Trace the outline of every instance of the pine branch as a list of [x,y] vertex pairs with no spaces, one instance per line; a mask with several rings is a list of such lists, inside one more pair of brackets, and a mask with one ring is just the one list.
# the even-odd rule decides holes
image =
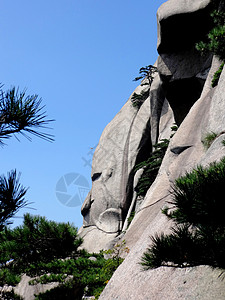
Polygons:
[[2,140],[9,138],[13,135],[20,134],[31,140],[31,138],[28,134],[34,135],[38,137],[51,142],[54,140],[53,135],[39,131],[40,128],[45,129],[50,129],[46,125],[55,120],[48,119],[45,111],[44,110],[45,106],[41,105],[43,99],[39,99],[37,95],[27,96],[25,95],[25,91],[20,92],[14,88],[6,92],[1,91],[0,98],[0,143],[4,144]]

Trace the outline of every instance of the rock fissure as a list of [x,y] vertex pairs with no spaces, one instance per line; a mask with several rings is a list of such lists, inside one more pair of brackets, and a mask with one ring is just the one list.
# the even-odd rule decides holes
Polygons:
[[143,207],[141,207],[137,213],[141,212],[141,211],[153,206],[157,204],[163,200],[165,200],[168,196],[172,196],[169,194],[166,195],[159,199],[155,201],[155,202]]
[[129,175],[128,174],[128,158],[130,139],[131,134],[133,127],[132,129],[137,114],[135,114],[131,123],[127,136],[124,148],[124,153],[122,161],[122,170],[121,185],[120,190],[121,188],[122,202],[122,219],[125,220],[127,212],[129,208],[130,204],[129,194],[128,187],[129,189],[128,180]]
[[194,145],[189,145],[185,146],[178,146],[171,148],[170,149],[171,152],[177,155],[178,155],[187,149],[193,146]]

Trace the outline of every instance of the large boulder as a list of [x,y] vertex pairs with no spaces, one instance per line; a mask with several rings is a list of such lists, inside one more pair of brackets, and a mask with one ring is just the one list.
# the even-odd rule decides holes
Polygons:
[[[124,262],[115,273],[103,292],[100,298],[109,300],[122,299],[156,300],[163,299],[173,300],[182,299],[186,300],[191,299],[208,300],[212,299],[223,300],[225,296],[225,288],[224,283],[219,277],[221,270],[213,270],[206,266],[201,266],[194,268],[176,269],[161,267],[155,270],[146,271],[142,271],[139,264],[143,253],[150,244],[151,241],[149,236],[162,232],[169,232],[171,224],[161,212],[166,202],[171,200],[171,185],[175,179],[195,167],[199,164],[206,165],[216,160],[220,160],[225,154],[225,149],[221,142],[225,135],[223,131],[215,140],[207,151],[203,146],[202,141],[208,129],[213,129],[218,132],[222,129],[221,124],[222,119],[216,118],[210,118],[207,116],[215,116],[219,103],[225,103],[225,94],[221,91],[224,91],[225,69],[222,74],[217,88],[211,88],[211,82],[214,72],[218,69],[219,63],[215,58],[200,99],[194,104],[171,141],[159,172],[158,176],[148,192],[140,209],[123,238],[126,240],[126,244],[131,250]],[[220,104],[221,116],[225,114],[225,108]]]
[[47,284],[40,284],[40,283],[33,285],[29,284],[29,282],[33,279],[28,276],[24,274],[20,282],[16,287],[14,290],[16,294],[17,294],[21,296],[23,300],[33,300],[35,299],[35,295],[38,295],[39,293],[43,293],[58,286],[58,283],[55,282]]
[[158,32],[158,39],[157,46],[159,54],[164,53],[174,53],[189,49],[198,41],[204,37],[208,32],[212,24],[209,14],[212,6],[212,0],[178,0],[169,0],[160,6],[157,12]]
[[157,14],[158,26],[158,49],[159,55],[157,63],[158,70],[163,84],[162,86],[164,93],[172,108],[177,125],[181,124],[190,109],[195,102],[200,97],[207,74],[211,65],[212,55],[210,54],[203,56],[195,49],[196,42],[203,40],[212,25],[210,14],[212,7],[212,1],[208,0],[184,0],[177,2],[177,0],[169,0],[162,5],[158,10]]
[[[82,209],[82,214],[84,218],[83,225],[78,234],[85,238],[83,246],[90,251],[98,251],[103,248],[106,248],[109,243],[120,234],[124,227],[133,198],[134,190],[133,185],[135,173],[134,170],[135,165],[148,157],[152,148],[152,143],[151,134],[155,144],[159,135],[159,131],[165,131],[164,136],[169,134],[169,130],[164,129],[173,123],[173,115],[164,95],[160,90],[161,82],[158,74],[156,75],[150,90],[150,97],[148,97],[139,109],[132,106],[131,99],[132,95],[122,109],[108,125],[103,132],[98,145],[94,154],[92,165],[92,188],[84,202]],[[144,82],[133,92],[139,94],[149,88]],[[160,123],[160,117],[163,112],[164,117],[164,121]]]
[[[128,205],[126,202],[128,196],[127,191],[128,180],[130,180],[129,175],[136,161],[136,155],[142,146],[149,142],[148,126],[149,122],[149,101],[145,101],[139,110],[132,106],[131,97],[121,110],[107,126],[103,132],[93,157],[92,168],[92,188],[84,202],[81,211],[84,218],[83,225],[79,232],[82,237],[85,237],[83,246],[90,251],[98,251],[119,234],[122,229],[123,221]],[[139,95],[145,86],[140,86],[134,91]]]
[[162,86],[164,93],[172,108],[177,125],[181,124],[191,107],[200,96],[212,61],[212,54],[202,56],[195,48],[196,42],[203,40],[211,26],[210,11],[212,8],[212,1],[208,0],[199,0],[195,1],[189,0],[184,0],[177,2],[177,0],[169,0],[162,5],[158,10],[157,14],[158,26],[158,48],[159,56],[157,61],[157,65],[160,76],[163,83]]
[[[145,114],[148,104],[150,125],[148,141],[141,149],[140,142],[147,131],[144,125],[138,135],[133,128],[134,124],[139,124],[138,115],[131,114],[130,122],[126,122],[127,116],[129,111],[126,104],[111,125],[106,130],[100,143],[106,147],[107,143],[112,150],[108,150],[114,162],[106,173],[111,175],[105,178],[111,178],[116,170],[117,177],[111,186],[102,176],[102,182],[97,186],[94,179],[92,190],[83,207],[84,223],[83,229],[85,245],[90,247],[90,236],[93,242],[104,234],[105,236],[100,242],[99,250],[106,241],[113,240],[108,234],[114,234],[118,241],[125,239],[126,246],[131,250],[121,265],[116,271],[100,297],[101,300],[130,299],[147,300],[145,299],[158,300],[164,299],[173,300],[181,299],[187,300],[191,299],[206,300],[212,299],[223,300],[225,296],[225,287],[219,276],[222,271],[211,269],[205,265],[194,268],[175,269],[162,267],[144,272],[139,264],[142,256],[151,242],[149,236],[161,233],[170,233],[171,223],[161,211],[171,199],[171,187],[175,179],[200,164],[204,166],[225,156],[225,148],[222,142],[225,138],[224,118],[225,114],[225,69],[222,73],[217,87],[212,88],[211,84],[213,76],[221,64],[218,59],[209,55],[202,58],[194,48],[195,43],[203,37],[211,26],[209,14],[213,0],[169,0],[158,9],[158,50],[160,55],[157,62],[158,73],[151,86],[149,103],[145,102],[141,108]],[[135,215],[129,227],[124,226],[126,213],[130,212],[136,200],[134,190],[142,170],[135,174],[133,170],[136,163],[146,158],[146,153],[150,153],[153,144],[164,138],[168,138],[171,133],[170,128],[175,119],[179,127],[169,144],[168,148],[157,176],[146,195],[137,206]],[[93,178],[99,180],[102,175],[101,169],[108,165],[108,157],[98,170],[99,163],[93,161]],[[217,136],[209,148],[205,149],[202,142],[207,134],[215,131]],[[104,192],[107,187],[109,197],[113,194],[113,201],[105,199]],[[120,134],[122,123],[126,121],[123,138]],[[113,141],[106,137],[116,130]],[[122,237],[118,236],[119,228],[126,231]],[[119,139],[120,151],[113,146]],[[148,124],[148,116],[146,115],[144,124]],[[114,233],[109,232],[108,228],[114,228]],[[115,222],[110,222],[112,214]],[[93,230],[93,235],[86,233]],[[99,148],[94,159],[98,157]],[[134,146],[130,147],[131,140]]]

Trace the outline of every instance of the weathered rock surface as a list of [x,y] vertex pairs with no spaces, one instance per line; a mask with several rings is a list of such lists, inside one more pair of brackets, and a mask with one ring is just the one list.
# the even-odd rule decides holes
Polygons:
[[178,52],[192,48],[193,44],[203,38],[208,32],[211,25],[211,21],[209,15],[209,10],[211,9],[212,1],[210,0],[179,0],[179,2],[176,0],[170,0],[162,4],[158,10],[157,14],[158,28],[158,39],[157,46],[159,54],[171,52]]
[[[214,161],[220,160],[225,154],[225,148],[221,142],[225,137],[225,70],[223,70],[217,87],[211,88],[211,82],[214,74],[218,69],[221,63],[210,55],[201,57],[194,48],[195,43],[203,37],[210,29],[209,12],[213,3],[209,0],[169,0],[160,7],[157,14],[158,22],[158,51],[160,55],[157,61],[158,73],[152,84],[149,97],[141,107],[140,111],[135,112],[128,101],[120,112],[104,131],[93,161],[93,184],[91,192],[83,205],[84,225],[81,231],[88,250],[99,250],[113,243],[113,237],[119,239],[120,228],[126,231],[120,239],[126,239],[126,245],[131,251],[113,276],[100,297],[101,300],[130,299],[146,300],[177,299],[221,300],[225,299],[225,285],[219,276],[221,271],[213,270],[206,266],[201,266],[194,268],[174,269],[162,267],[155,270],[142,271],[139,263],[142,255],[150,243],[150,235],[162,232],[169,232],[171,224],[161,212],[166,203],[171,200],[171,185],[176,178],[200,164],[205,166]],[[153,145],[161,139],[170,137],[174,118],[179,128],[171,140],[157,177],[144,198],[139,202],[135,195],[134,188],[140,175],[134,172],[134,167],[137,162],[145,160]],[[202,141],[208,132],[217,132],[217,137],[208,150],[204,149]],[[136,214],[130,226],[126,229],[126,217],[132,210],[136,206]],[[105,152],[104,159],[99,159],[104,148]],[[96,242],[95,237],[102,240]]]
[[[79,231],[80,235],[85,238],[83,246],[90,251],[98,251],[104,247],[120,234],[127,216],[133,197],[134,166],[142,159],[146,159],[151,151],[152,145],[152,140],[150,136],[150,128],[154,140],[157,141],[159,133],[165,130],[169,134],[168,127],[168,123],[173,124],[173,115],[168,104],[163,106],[166,101],[163,93],[160,91],[161,81],[157,74],[150,89],[150,102],[148,98],[138,110],[132,106],[130,98],[121,110],[105,129],[101,137],[93,158],[92,171],[92,188],[82,207],[82,213],[84,217],[83,227]],[[147,89],[146,85],[140,85],[134,92],[138,94]],[[160,122],[160,117],[163,109],[164,121]],[[150,104],[152,108],[150,114]]]
[[25,275],[23,275],[21,280],[20,282],[15,289],[15,293],[19,295],[25,300],[33,300],[35,299],[35,295],[37,295],[40,293],[44,293],[44,292],[57,286],[59,284],[55,283],[43,284],[30,285],[29,282],[31,279],[31,278]]
[[[148,97],[139,109],[132,106],[131,101],[133,93],[121,110],[108,125],[103,132],[93,158],[92,173],[92,187],[82,207],[83,225],[79,232],[84,239],[83,247],[90,252],[96,252],[102,249],[109,248],[117,241],[125,240],[130,251],[124,261],[116,271],[101,295],[99,300],[159,300],[163,299],[170,300],[225,300],[225,286],[223,277],[219,277],[221,271],[212,269],[206,266],[200,266],[193,268],[174,269],[167,267],[161,267],[154,270],[142,271],[139,263],[142,255],[151,242],[149,236],[163,232],[169,232],[172,224],[161,212],[162,208],[171,200],[171,186],[175,179],[200,164],[206,167],[209,163],[220,160],[225,154],[225,148],[222,142],[225,138],[225,68],[222,73],[217,87],[211,88],[211,82],[214,74],[221,64],[216,57],[199,55],[194,46],[196,42],[202,39],[212,25],[209,16],[209,12],[212,6],[212,0],[168,0],[159,9],[157,14],[158,28],[158,48],[159,56],[157,62],[158,72],[155,76]],[[134,189],[144,169],[136,171],[135,166],[149,157],[154,145],[162,139],[169,139],[171,135],[171,127],[175,121],[179,128],[171,140],[156,179],[149,189],[145,197],[137,198]],[[43,291],[49,287],[38,285],[34,287],[28,285],[28,279],[25,275],[22,281],[18,286],[15,291],[27,299],[34,299],[34,293]],[[206,134],[214,131],[217,136],[209,148],[205,149],[202,142]],[[147,89],[146,85],[142,84],[133,92],[139,94]],[[136,215],[127,229],[128,219],[133,210]]]
[[[225,94],[221,92],[224,91],[225,70],[223,71],[218,87],[213,89],[210,86],[212,76],[220,64],[215,60],[213,64],[203,91],[202,96],[194,105],[172,139],[157,178],[149,190],[140,209],[123,238],[126,240],[126,245],[132,250],[126,258],[124,262],[118,269],[103,292],[100,298],[109,300],[122,299],[156,300],[165,299],[173,300],[182,299],[196,299],[203,300],[212,299],[223,300],[225,297],[225,288],[224,281],[219,278],[221,271],[217,270],[213,270],[206,266],[202,266],[194,268],[176,269],[161,267],[155,270],[146,271],[142,271],[139,263],[142,255],[150,243],[149,236],[161,232],[167,232],[171,225],[161,211],[166,202],[170,200],[169,190],[174,179],[195,167],[199,164],[206,165],[214,161],[220,160],[225,154],[225,149],[221,142],[225,135],[222,133],[213,143],[207,151],[203,148],[202,141],[207,129],[223,129],[221,122],[222,118],[209,118],[210,115],[214,115],[214,108],[220,103],[225,103]],[[174,153],[173,148],[183,148],[182,152]]]

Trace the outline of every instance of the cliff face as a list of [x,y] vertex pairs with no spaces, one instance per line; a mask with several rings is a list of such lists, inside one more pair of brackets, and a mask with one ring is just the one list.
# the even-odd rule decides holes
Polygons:
[[[144,299],[213,299],[222,300],[225,296],[224,280],[218,279],[219,272],[204,266],[194,268],[176,269],[161,267],[157,269],[143,272],[139,266],[140,258],[150,243],[149,235],[162,232],[168,232],[171,225],[161,211],[167,201],[171,199],[170,193],[171,185],[176,178],[200,164],[204,166],[225,156],[225,149],[221,142],[225,137],[225,69],[221,74],[218,85],[212,89],[211,84],[214,72],[218,70],[220,63],[216,57],[209,56],[200,56],[195,49],[195,43],[203,38],[210,26],[209,13],[211,6],[211,0],[169,0],[160,7],[157,14],[158,26],[158,48],[159,56],[157,62],[158,73],[155,77],[151,86],[149,97],[138,110],[131,105],[130,99],[103,132],[93,159],[92,178],[93,183],[92,189],[82,207],[82,213],[84,217],[84,224],[79,233],[84,237],[84,246],[90,251],[97,251],[103,248],[107,248],[120,238],[126,240],[126,244],[131,250],[123,263],[117,270],[101,295],[100,299]],[[135,171],[135,165],[147,158],[152,150],[152,146],[165,137],[169,139],[174,121],[178,125],[178,129],[169,144],[157,177],[144,198],[137,197],[134,188],[140,176],[140,171]],[[202,141],[206,134],[212,132],[217,133],[217,137],[208,149],[204,149]],[[130,212],[135,210],[135,216],[128,230],[126,225]],[[141,85],[134,92],[139,93],[147,86]]]

